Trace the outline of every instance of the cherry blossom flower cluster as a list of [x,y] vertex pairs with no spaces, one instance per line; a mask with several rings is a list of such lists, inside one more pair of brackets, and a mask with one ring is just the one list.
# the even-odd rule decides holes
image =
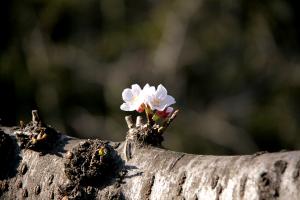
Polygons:
[[136,111],[141,113],[145,111],[147,115],[152,115],[154,120],[160,118],[165,119],[171,115],[174,109],[171,105],[176,103],[175,99],[172,96],[168,95],[166,88],[161,84],[156,88],[147,84],[142,88],[137,84],[132,84],[131,88],[127,88],[123,90],[122,94],[122,98],[124,102],[120,107],[121,110],[128,111]]

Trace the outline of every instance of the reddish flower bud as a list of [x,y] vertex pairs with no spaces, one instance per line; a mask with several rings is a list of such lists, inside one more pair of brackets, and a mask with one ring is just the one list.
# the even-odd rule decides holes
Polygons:
[[169,117],[172,113],[174,109],[172,108],[174,107],[169,107],[164,110],[162,111],[157,111],[156,113],[159,117],[164,118],[165,118]]
[[143,103],[136,111],[140,113],[144,112],[145,109]]

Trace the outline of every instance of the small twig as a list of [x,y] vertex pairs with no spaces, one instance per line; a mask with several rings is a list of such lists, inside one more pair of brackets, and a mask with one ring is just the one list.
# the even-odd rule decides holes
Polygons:
[[139,127],[143,125],[143,120],[142,116],[137,116],[136,123],[136,127]]
[[129,129],[133,128],[134,126],[133,120],[131,115],[129,115],[125,117],[125,120]]
[[166,121],[163,125],[161,125],[163,126],[158,129],[158,133],[161,134],[166,130],[171,123],[176,117],[178,112],[179,112],[179,109],[177,109],[177,110],[173,112],[173,113]]
[[25,127],[25,125],[23,121],[21,119],[20,124],[20,129],[24,129]]
[[36,110],[32,110],[32,122],[34,122],[38,123],[40,120],[38,113],[38,111]]

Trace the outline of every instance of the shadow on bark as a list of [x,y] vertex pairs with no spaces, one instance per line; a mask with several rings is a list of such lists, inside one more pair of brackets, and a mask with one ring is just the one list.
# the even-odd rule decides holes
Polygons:
[[8,179],[9,178],[14,177],[17,173],[17,169],[19,165],[21,158],[19,155],[20,153],[20,149],[18,145],[17,146],[17,141],[15,140],[7,134],[2,130],[0,130],[0,156],[1,160],[0,171],[0,180]]

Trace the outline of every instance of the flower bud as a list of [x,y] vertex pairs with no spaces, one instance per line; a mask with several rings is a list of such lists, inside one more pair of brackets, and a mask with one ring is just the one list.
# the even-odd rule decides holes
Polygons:
[[169,107],[164,110],[162,111],[157,111],[156,113],[159,117],[164,118],[165,118],[169,117],[172,113],[174,109],[172,108],[174,107]]

